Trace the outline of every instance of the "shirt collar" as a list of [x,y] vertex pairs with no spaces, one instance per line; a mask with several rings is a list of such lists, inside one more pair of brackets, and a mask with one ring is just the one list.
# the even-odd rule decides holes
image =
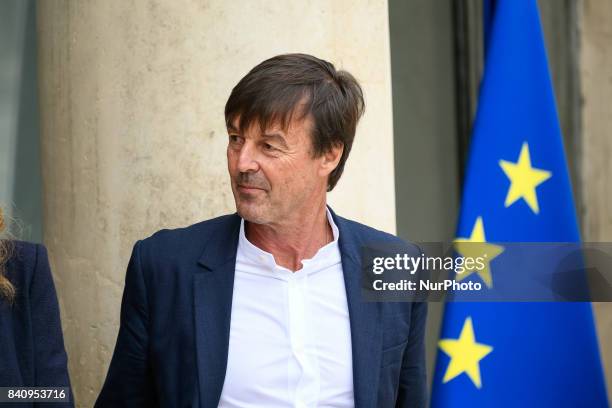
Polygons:
[[[341,257],[338,244],[339,234],[339,230],[335,223],[328,207],[326,207],[326,213],[327,219],[332,229],[333,237],[333,241],[320,248],[312,258],[302,260],[303,267],[299,271],[303,269],[308,270],[312,265],[319,271],[322,267],[326,267],[337,263],[341,261]],[[287,269],[277,265],[272,254],[252,244],[247,238],[245,232],[245,224],[244,219],[241,219],[240,226],[238,250],[250,260],[258,265],[262,265],[273,268],[277,267],[281,269]]]

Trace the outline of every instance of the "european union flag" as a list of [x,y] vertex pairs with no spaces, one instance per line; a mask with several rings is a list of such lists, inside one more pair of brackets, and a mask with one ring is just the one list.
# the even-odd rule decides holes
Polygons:
[[[485,68],[476,120],[474,126],[457,233],[460,241],[500,243],[487,249],[491,257],[486,268],[468,278],[495,286],[494,256],[501,256],[504,242],[576,242],[580,240],[538,12],[536,0],[498,0],[490,31]],[[447,303],[439,344],[432,396],[432,407],[604,407],[608,405],[590,303]]]

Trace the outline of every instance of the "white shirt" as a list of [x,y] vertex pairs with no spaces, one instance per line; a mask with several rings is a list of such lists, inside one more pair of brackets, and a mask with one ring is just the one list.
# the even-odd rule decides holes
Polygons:
[[354,406],[351,339],[349,315],[338,241],[339,233],[328,209],[327,217],[333,231],[334,240],[320,249],[313,258],[302,261],[303,269],[293,272],[276,264],[273,255],[251,244],[246,237],[242,220],[237,253],[230,330],[227,370],[219,405],[222,408],[247,408],[328,407],[341,408]]

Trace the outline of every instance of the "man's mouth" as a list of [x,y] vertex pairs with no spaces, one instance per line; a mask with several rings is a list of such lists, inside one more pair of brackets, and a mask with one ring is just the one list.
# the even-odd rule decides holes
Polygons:
[[265,191],[263,188],[252,186],[242,184],[238,184],[237,186],[239,191],[243,192],[250,193],[258,191]]

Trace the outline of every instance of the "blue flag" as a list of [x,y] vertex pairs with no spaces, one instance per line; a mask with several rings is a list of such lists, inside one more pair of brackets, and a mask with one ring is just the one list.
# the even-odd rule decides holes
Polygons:
[[[536,0],[498,0],[489,33],[484,77],[481,85],[478,111],[473,131],[457,233],[458,241],[491,242],[488,254],[493,254],[486,270],[465,278],[492,287],[496,281],[494,257],[503,254],[503,242],[580,242],[579,234],[538,11]],[[607,397],[590,303],[457,303],[447,303],[439,342],[432,394],[432,407],[608,407]]]

